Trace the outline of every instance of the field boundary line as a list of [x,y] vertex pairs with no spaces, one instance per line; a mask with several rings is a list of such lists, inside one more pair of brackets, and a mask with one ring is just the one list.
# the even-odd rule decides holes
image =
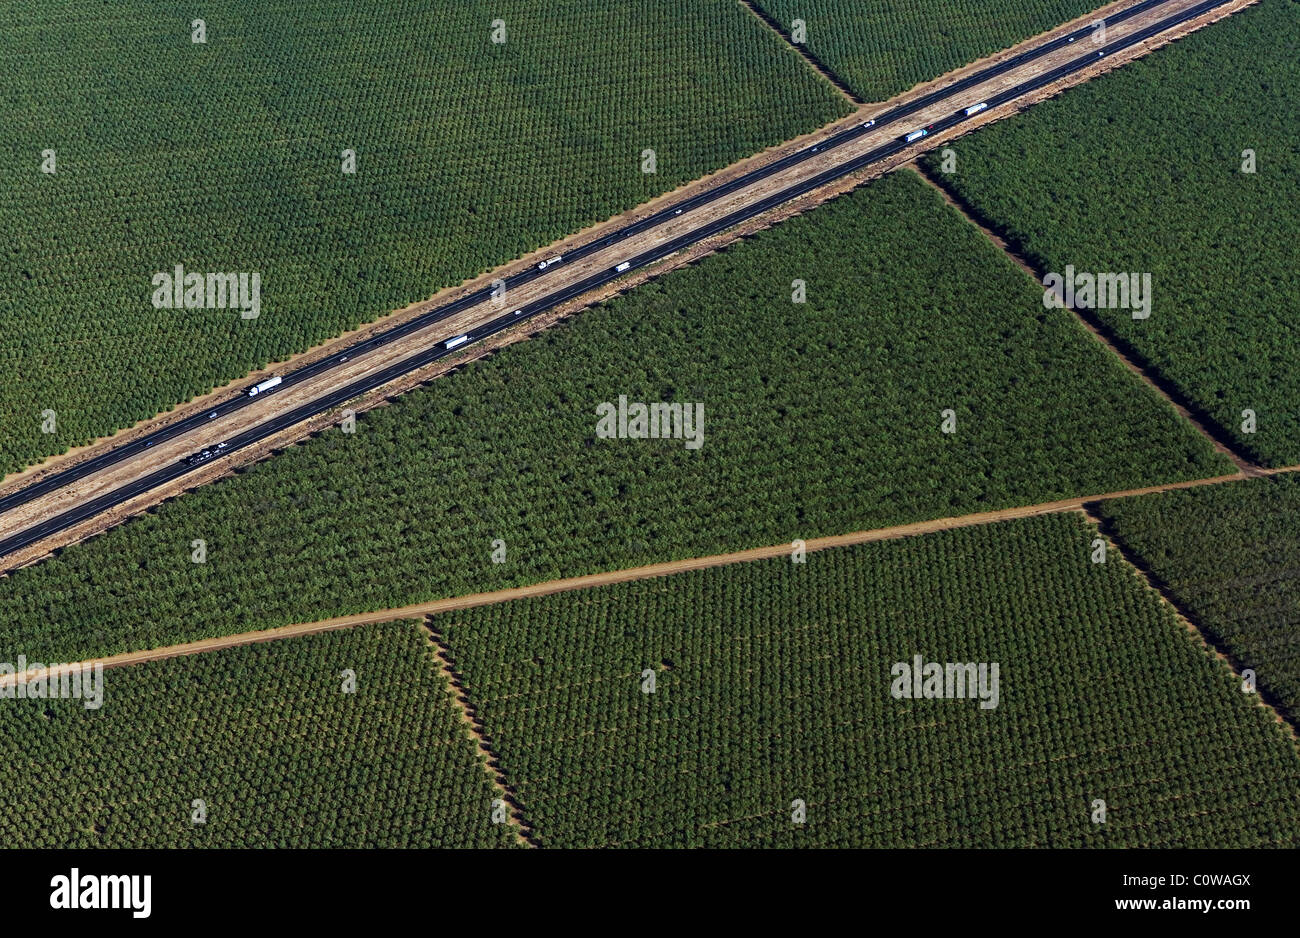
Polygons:
[[[1170,382],[1157,377],[1140,353],[1121,342],[1109,327],[1093,311],[1064,306],[1079,324],[1098,342],[1120,361],[1126,369],[1136,376],[1170,406],[1220,453],[1228,458],[1245,477],[1263,476],[1267,470],[1236,450],[1231,441],[1215,424],[1202,414],[1195,404]],[[935,189],[953,209],[1017,266],[1033,279],[1036,286],[1042,287],[1043,274],[1023,256],[1017,252],[999,235],[977,218],[968,204],[929,172],[918,157],[906,167]]]
[[[1113,526],[1089,505],[1085,505],[1082,510],[1084,517],[1093,524],[1107,545],[1107,551],[1117,555],[1127,563],[1140,583],[1156,595],[1171,611],[1179,622],[1188,630],[1194,641],[1226,667],[1238,682],[1242,681],[1242,662],[1180,606],[1176,598],[1145,562],[1125,545]],[[1300,734],[1295,726],[1283,715],[1281,703],[1263,689],[1257,687],[1254,694],[1256,705],[1262,707],[1288,734],[1293,745],[1300,749]]]
[[1087,12],[1045,28],[1041,31],[1010,42],[1005,46],[955,66],[937,75],[918,81],[908,88],[890,94],[878,101],[862,99],[834,69],[824,63],[804,44],[794,44],[787,35],[784,26],[765,10],[757,6],[756,0],[737,0],[768,28],[775,32],[780,40],[800,54],[810,66],[830,82],[857,106],[877,110],[891,103],[930,92],[959,79],[980,68],[995,64],[1037,45],[1126,9],[1133,4],[1134,0],[1110,0]]
[[807,45],[793,42],[783,30],[782,24],[766,11],[758,7],[753,0],[738,0],[740,6],[746,9],[768,29],[775,34],[782,43],[799,54],[812,69],[828,82],[856,108],[868,103],[860,98],[843,79],[808,49]]
[[[261,461],[333,424],[338,412],[349,405],[356,414],[392,400],[419,385],[493,353],[496,349],[539,335],[544,329],[605,299],[706,256],[726,246],[803,213],[916,159],[915,153],[905,150],[841,177],[644,267],[628,282],[613,281],[594,291],[571,299],[526,324],[502,332],[473,347],[464,358],[444,359],[414,370],[356,399],[281,431],[229,457],[150,490],[8,554],[0,567],[0,578],[77,543],[88,540],[175,497]],[[1157,48],[1253,4],[1260,0],[1228,0],[1228,4],[1181,25],[1180,29],[1159,34],[1083,70],[1055,81],[1021,102],[989,108],[971,122],[932,136],[928,148],[935,148],[983,125],[1008,117],[1108,71],[1123,66]],[[774,158],[782,158],[812,140],[825,138],[877,109],[868,104],[840,120],[795,140],[780,144],[705,177],[685,184],[676,192],[686,192],[709,179],[723,181]],[[1078,25],[1073,21],[996,54],[961,67],[929,83],[923,83],[884,104],[901,104],[982,67],[992,65],[1028,46]],[[597,226],[596,230],[644,216],[659,200],[653,200],[619,218]],[[401,311],[413,315],[437,300],[432,298]],[[140,435],[153,431],[146,420],[131,431]],[[21,487],[14,479],[0,480],[0,494],[10,485]],[[43,475],[44,468],[32,470],[35,480]],[[1113,8],[1123,8],[1128,0],[1117,0]],[[381,330],[389,318],[371,324]]]
[[521,802],[517,794],[508,783],[498,757],[492,747],[492,740],[475,704],[470,697],[465,681],[456,667],[449,648],[443,636],[433,624],[431,616],[425,616],[421,625],[445,682],[449,696],[464,726],[467,738],[475,745],[479,764],[509,810],[506,822],[513,827],[516,839],[522,846],[537,847],[532,837],[532,827],[525,819]]
[[[206,652],[360,626],[431,617],[450,612],[640,580],[666,577],[678,573],[790,556],[794,549],[793,541],[735,551],[550,580],[493,591],[446,597],[421,603],[191,641],[145,650],[127,652],[58,665],[53,674],[98,663],[107,668],[130,666]],[[1236,473],[1046,502],[809,539],[802,542],[805,553],[924,535],[1047,514],[1086,512],[1087,506],[1105,501],[1249,480],[1253,477]],[[0,686],[30,680],[50,669],[32,668],[20,674],[0,675]],[[1300,465],[1264,470],[1267,476],[1300,472]]]
[[[51,474],[75,466],[113,448],[205,410],[241,392],[248,382],[328,358],[342,349],[493,284],[495,279],[512,276],[533,267],[541,259],[600,239],[610,231],[643,220],[667,206],[833,136],[880,111],[910,102],[980,69],[991,66],[1110,12],[1125,9],[1132,0],[1115,0],[1087,14],[1031,36],[1001,50],[962,65],[880,101],[855,106],[849,114],[748,155],[679,185],[602,221],[597,221],[515,258],[437,290],[434,294],[396,309],[376,313],[374,318],[216,387],[210,391],[170,405],[168,409],[58,453],[54,453],[0,477],[0,495],[15,492]],[[724,233],[709,239],[716,248],[796,215],[909,162],[905,155],[832,182],[740,226],[747,229],[734,238]],[[1083,72],[1062,80],[1068,86],[1088,81],[1104,72]],[[997,107],[960,133],[994,121]],[[1150,40],[1139,45],[1136,57],[1167,42]],[[579,297],[570,302],[579,310],[597,301]],[[537,320],[523,334],[527,337],[542,331],[542,321]],[[1009,111],[1005,117],[1037,102],[1036,98]],[[1102,69],[1109,70],[1117,64],[1108,58]],[[769,223],[747,227],[765,218]]]

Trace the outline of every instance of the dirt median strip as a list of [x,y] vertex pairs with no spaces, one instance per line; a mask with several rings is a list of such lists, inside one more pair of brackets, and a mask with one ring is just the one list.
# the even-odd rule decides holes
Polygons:
[[[339,377],[332,371],[235,415],[214,420],[211,424],[6,512],[0,522],[6,532],[20,532],[104,493],[130,484],[187,453],[214,445],[253,422],[262,408],[285,409],[336,388]],[[93,536],[167,499],[257,460],[296,440],[329,426],[339,407],[278,432],[251,446],[222,457],[203,469],[147,491],[7,555],[3,569],[11,570],[37,561],[54,550]],[[908,148],[701,241],[641,270],[646,279],[809,208],[916,158],[916,148]],[[807,175],[844,162],[893,138],[895,130],[880,128],[844,146],[723,197],[688,216],[697,223],[728,216],[738,208],[787,189]],[[1225,13],[1216,10],[1040,89],[1025,99],[988,109],[976,119],[928,137],[931,148],[965,133],[975,126],[1015,113],[1021,108],[1134,58]],[[422,329],[421,338],[411,337],[357,357],[347,368],[367,372],[418,353],[433,333]],[[391,381],[350,408],[358,412],[449,369],[441,361]],[[556,319],[560,308],[475,345],[466,357],[475,357],[511,341],[505,336],[528,337]],[[637,251],[666,243],[682,231],[684,222],[670,221],[624,242],[621,250]],[[455,335],[500,313],[485,303],[466,309],[443,326],[428,327]],[[983,99],[991,90],[979,86],[917,112],[916,123],[937,119],[956,105]],[[1194,5],[1197,0],[1182,0],[1171,7],[1150,10],[1115,29],[1123,34],[1160,22],[1177,8]],[[582,278],[620,258],[598,252],[563,269],[561,279]],[[621,289],[619,280],[564,303],[562,309],[576,311]],[[1061,49],[1024,68],[1035,74],[1076,56],[1075,50]],[[516,289],[511,305],[546,294],[549,286],[535,283]],[[992,90],[1008,87],[1024,77],[1015,70],[991,80]],[[841,129],[860,119],[861,112],[830,128]],[[1240,0],[1223,11],[1251,4],[1257,0]]]

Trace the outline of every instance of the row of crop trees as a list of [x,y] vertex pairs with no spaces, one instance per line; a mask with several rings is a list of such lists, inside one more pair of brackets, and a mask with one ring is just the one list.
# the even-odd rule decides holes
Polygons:
[[[1196,646],[1123,561],[1089,562],[1090,525],[1062,514],[813,554],[801,565],[780,558],[440,615],[439,629],[491,735],[503,772],[522,793],[535,839],[544,846],[1199,846],[1296,845],[1300,815],[1300,771],[1292,745],[1265,713],[1238,693],[1225,668]],[[892,665],[919,653],[928,661],[1000,663],[1000,700],[989,710],[976,699],[897,699],[891,691]]]
[[[363,418],[353,434],[334,428],[248,472],[193,493],[151,515],[12,577],[0,597],[0,644],[44,655],[76,658],[610,569],[1191,477],[1221,473],[1210,446],[1068,323],[1044,314],[1036,294],[921,183],[904,175],[881,182],[581,317],[538,341],[522,344]],[[702,446],[689,450],[682,439],[608,439],[597,436],[597,407],[620,398],[703,405]],[[806,303],[792,303],[790,285],[797,275],[809,285]]]
[[79,700],[6,700],[0,715],[0,790],[4,791],[0,830],[11,847],[479,847],[512,845],[513,836],[490,818],[494,792],[414,622],[288,639],[105,672],[103,707],[87,711]]

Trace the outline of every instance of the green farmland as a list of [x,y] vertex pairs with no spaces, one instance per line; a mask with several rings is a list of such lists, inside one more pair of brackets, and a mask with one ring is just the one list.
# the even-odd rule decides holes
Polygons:
[[897,0],[887,3],[852,0],[754,0],[779,25],[787,37],[792,37],[795,19],[802,19],[806,30],[805,48],[863,101],[883,101],[920,84],[1086,14],[1099,5],[1088,0],[995,0],[991,2],[929,2],[925,0]]
[[[414,623],[398,623],[250,645],[104,671],[102,707],[89,710],[80,699],[0,699],[0,819],[5,845],[12,848],[163,847],[484,847],[516,845],[512,827],[491,822],[494,790],[436,669],[426,638]],[[343,693],[345,669],[355,674],[355,692]]]
[[[847,103],[742,6],[710,0],[559,0],[543,5],[514,0],[266,0],[210,0],[201,7],[137,0],[87,6],[73,0],[16,0],[0,7],[0,57],[6,69],[0,149],[0,357],[7,379],[0,388],[0,475],[121,428],[490,269],[847,113]],[[188,271],[259,274],[259,308],[174,309],[153,307],[151,277],[179,265]],[[656,173],[642,172],[646,149],[655,151]],[[193,42],[196,16],[204,17],[204,43]],[[497,19],[504,21],[503,43],[492,42]]]
[[[1094,565],[1088,555],[1094,530],[1073,515],[1048,516],[810,554],[803,565],[781,558],[439,615],[433,618],[493,739],[494,749],[540,845],[563,847],[1295,847],[1300,844],[1300,766],[1293,743],[1266,711],[1240,692],[1227,669],[1200,647],[1123,561]],[[989,669],[972,697],[896,698],[894,664],[923,661],[998,664],[997,694]]]
[[945,177],[933,158],[929,170],[1042,272],[1118,272],[1151,274],[1152,303],[1149,318],[1137,319],[1125,308],[1097,309],[1096,314],[1126,348],[1252,459],[1269,466],[1300,465],[1300,334],[1294,324],[1300,301],[1295,244],[1300,234],[1300,26],[1300,5],[1292,0],[1266,1],[1008,120],[956,141],[957,173]]
[[1287,475],[1247,482],[1106,502],[1100,510],[1118,539],[1174,596],[1179,606],[1244,668],[1254,669],[1260,689],[1272,695],[1294,726],[1300,721],[1300,477]]
[[[636,565],[1225,473],[1229,463],[1076,323],[1043,309],[1038,288],[912,172],[877,182],[577,317],[365,416],[354,435],[333,429],[233,478],[205,487],[103,536],[12,574],[0,596],[0,649],[78,658]],[[603,439],[597,436],[597,410],[620,399],[702,404],[702,447],[681,439]],[[792,303],[793,280],[805,280],[806,303]],[[206,544],[206,562],[191,562],[193,540]],[[493,563],[497,540],[507,553]]]

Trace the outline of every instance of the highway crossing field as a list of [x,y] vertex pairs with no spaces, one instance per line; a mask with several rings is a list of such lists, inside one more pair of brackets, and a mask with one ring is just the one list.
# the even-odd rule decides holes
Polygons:
[[[912,173],[889,176],[636,290],[363,416],[353,434],[334,428],[240,475],[221,481],[10,576],[0,599],[0,642],[49,657],[80,658],[604,570],[1231,472],[1210,444],[1071,319],[1044,311],[1039,288]],[[621,399],[703,406],[703,445],[693,450],[681,439],[602,439],[597,434],[600,409]],[[194,538],[205,541],[205,562],[190,560]],[[806,286],[805,303],[792,302],[796,279]],[[505,563],[491,561],[497,539],[505,544]]]
[[956,172],[946,176],[933,156],[925,162],[931,174],[1042,272],[1140,272],[1150,275],[1154,300],[1149,318],[1136,319],[1125,308],[1097,308],[1094,314],[1148,371],[1250,458],[1267,467],[1300,464],[1300,343],[1293,320],[1300,305],[1300,282],[1294,274],[1300,188],[1300,72],[1294,52],[1300,39],[1300,7],[1286,0],[1263,0],[1216,28],[1198,31],[1124,68],[1069,91],[1018,116],[955,142]]
[[[0,498],[0,828],[15,847],[1300,847],[1296,590],[1300,397],[1289,317],[1297,296],[1286,250],[1296,200],[1295,1],[1140,0],[1091,12],[1077,1],[898,2],[405,0],[400,4],[216,0],[192,14],[128,0],[90,16],[69,0],[20,0],[0,13],[13,131],[1,141],[0,222],[15,234],[0,256],[0,362],[0,473],[237,379],[235,386],[11,485]],[[1145,311],[1055,309],[1020,257],[1043,271],[1090,271]],[[111,656],[91,707],[10,678],[32,666]],[[844,88],[877,100],[969,63],[946,83],[855,111],[800,53]],[[1233,10],[1232,19],[1094,82],[1100,72]],[[1020,117],[960,138],[965,123],[1010,115],[1073,82],[1091,82]],[[284,361],[325,338],[435,293],[363,333]],[[1050,29],[1016,54],[971,61]],[[1105,15],[1111,35],[1090,43],[1088,19]]]
[[[0,498],[6,535],[0,539],[0,553],[13,556],[15,565],[44,554],[59,536],[69,543],[90,532],[103,515],[133,497],[153,498],[197,466],[247,457],[241,450],[433,362],[460,344],[476,342],[617,279],[620,273],[654,262],[731,229],[764,212],[894,156],[932,133],[941,134],[1007,102],[1029,100],[1041,89],[1087,72],[1104,57],[1130,48],[1226,5],[1230,0],[1173,3],[1169,0],[1143,0],[1107,16],[1107,34],[1075,22],[1036,43],[881,111],[864,121],[854,118],[813,145],[793,148],[723,180],[716,180],[627,224],[609,227],[580,246],[571,246],[477,290],[464,290],[456,300],[412,306],[410,314],[351,343],[338,343],[306,364],[297,363],[283,376],[282,407],[270,417],[242,411],[249,399],[237,395],[187,412],[159,429],[156,423],[116,447],[109,441],[86,459]],[[160,271],[153,300],[179,309],[204,302],[203,274],[183,275],[184,265],[176,265],[174,276]],[[261,300],[243,295],[247,284],[260,285],[260,274],[207,274],[207,296],[223,307],[233,284],[241,294],[233,304],[255,316]],[[422,329],[447,329],[446,319],[464,313],[459,336],[413,339]],[[505,302],[497,290],[523,288],[523,304],[509,314],[492,307]],[[880,144],[880,131],[891,132],[910,118],[911,126],[927,121],[926,126]],[[57,412],[42,410],[42,428],[54,433]],[[875,146],[865,152],[853,146],[863,138],[874,138]],[[96,497],[86,498],[77,488],[94,490]],[[176,450],[189,443],[188,455]],[[966,105],[948,112],[958,100]]]
[[[9,699],[0,710],[0,777],[6,808],[0,815],[0,831],[8,848],[169,847],[509,847],[517,843],[510,826],[491,823],[494,789],[458,714],[423,633],[416,623],[394,623],[228,649],[102,672],[103,706],[88,710],[79,699]],[[346,671],[352,672],[354,690],[345,693]]]
[[863,101],[880,101],[1079,17],[1097,8],[1091,0],[1002,0],[972,4],[904,0],[892,3],[863,3],[858,0],[755,0],[755,4],[780,26],[786,38],[793,38],[796,19],[804,23],[803,47]]
[[[1124,561],[1096,565],[1088,559],[1094,527],[1075,514],[1046,516],[820,552],[799,565],[781,558],[448,613],[429,620],[455,661],[540,847],[1294,847],[1300,844],[1300,766],[1291,742],[1269,713],[1237,690],[1232,674],[1194,641]],[[895,682],[916,658],[944,664],[943,694],[910,695]],[[948,680],[947,663],[986,666],[975,687]]]
[[[427,304],[350,343],[343,343],[245,389],[245,393],[209,403],[117,444],[106,442],[95,453],[0,498],[0,512],[25,511],[1,519],[8,533],[0,539],[0,553],[10,555],[108,511],[141,492],[153,494],[195,468],[239,453],[244,448],[431,363],[462,344],[474,343],[610,282],[626,271],[650,264],[854,172],[889,159],[932,132],[939,133],[1092,66],[1093,54],[1076,54],[1094,30],[1075,23],[1046,39],[892,106],[863,121],[853,119],[811,145],[796,148],[704,186],[626,224],[606,227],[600,234],[474,290],[464,290],[456,299]],[[154,275],[152,303],[159,309],[184,309],[205,304],[239,309],[241,318],[257,318],[260,307],[260,273],[186,273],[183,263]],[[1103,46],[1095,55],[1117,52],[1170,27],[1175,10],[1182,21],[1227,0],[1209,0],[1192,8],[1171,5],[1168,0],[1144,0],[1109,16],[1112,37],[1121,23],[1120,38]],[[237,417],[253,396],[279,385],[294,403],[270,418],[233,427],[225,417]],[[52,512],[40,511],[38,498],[72,492],[79,483],[95,488],[98,495]],[[430,335],[414,339],[422,330],[446,328],[459,313],[471,318],[452,331],[468,330],[429,347]],[[504,304],[507,291],[517,297],[521,288],[524,297],[512,313],[492,312],[490,321],[481,320],[485,307]],[[187,441],[192,444],[188,453],[174,462],[162,454],[169,440]],[[880,134],[920,123],[927,125],[881,143]],[[46,409],[42,429],[57,432],[57,411]],[[873,137],[876,146],[854,154],[854,144]],[[359,381],[348,378],[343,366],[364,368]],[[366,355],[393,355],[381,367]],[[576,272],[563,286],[550,278]],[[411,351],[409,343],[422,344],[417,354],[401,357]],[[826,169],[827,156],[841,157]],[[945,113],[958,101],[966,105]],[[1022,80],[1006,80],[1014,71]]]
[[[237,0],[215,0],[204,9],[204,42],[193,42],[190,16],[138,0],[107,5],[90,17],[72,0],[24,0],[0,10],[0,56],[9,68],[0,166],[12,183],[0,196],[0,225],[8,242],[0,257],[0,307],[7,311],[0,350],[8,378],[0,387],[0,474],[117,430],[497,266],[849,112],[846,102],[750,13],[736,5],[700,0],[641,2],[612,9],[597,0],[567,0],[550,4],[425,1],[403,4],[402,15],[341,0],[274,0],[252,9]],[[175,268],[259,276],[259,308],[155,308],[153,277]],[[493,43],[493,20],[505,19],[504,43]],[[654,173],[643,172],[645,150],[654,150]]]

